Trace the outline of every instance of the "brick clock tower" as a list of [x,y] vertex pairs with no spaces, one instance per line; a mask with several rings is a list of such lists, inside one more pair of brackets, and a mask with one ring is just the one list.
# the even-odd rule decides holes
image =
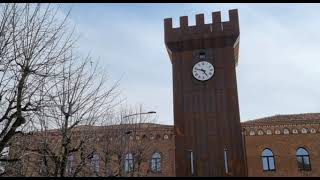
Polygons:
[[221,22],[221,16],[220,12],[212,12],[213,24],[204,24],[204,14],[196,15],[196,26],[188,26],[188,17],[184,16],[180,17],[180,27],[176,28],[172,28],[172,18],[164,19],[165,44],[172,64],[173,72],[174,121],[175,145],[175,162],[176,176],[247,176],[247,169],[240,123],[236,76],[236,66],[238,62],[239,40],[239,26],[238,13],[236,9],[229,11],[229,21]]

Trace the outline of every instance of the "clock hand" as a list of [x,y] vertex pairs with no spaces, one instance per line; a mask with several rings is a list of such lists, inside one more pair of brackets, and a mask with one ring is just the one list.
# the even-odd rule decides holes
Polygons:
[[198,69],[201,70],[208,78],[208,75],[207,75],[205,70],[203,69]]

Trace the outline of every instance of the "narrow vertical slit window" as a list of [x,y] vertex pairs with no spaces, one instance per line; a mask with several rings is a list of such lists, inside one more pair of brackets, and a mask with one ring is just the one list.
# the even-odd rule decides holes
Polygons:
[[191,174],[194,175],[194,162],[193,151],[190,151],[191,165]]
[[230,171],[229,170],[229,165],[228,160],[229,162],[228,157],[228,151],[225,147],[224,152],[224,160],[225,168],[225,172],[227,175]]
[[194,152],[191,150],[186,150],[188,151],[187,156],[188,159],[190,164],[189,164],[191,176],[195,176],[195,168],[194,161],[195,157],[194,156]]

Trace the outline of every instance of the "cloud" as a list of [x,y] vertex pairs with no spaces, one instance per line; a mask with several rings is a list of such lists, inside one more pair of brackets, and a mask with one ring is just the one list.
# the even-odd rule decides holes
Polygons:
[[91,51],[93,57],[99,58],[103,65],[114,80],[118,79],[123,76],[121,83],[123,94],[127,99],[129,104],[142,103],[147,111],[156,110],[160,121],[166,124],[173,124],[172,85],[172,75],[171,64],[164,45],[163,28],[163,18],[172,17],[174,26],[178,26],[179,16],[188,15],[190,24],[195,24],[194,19],[195,14],[204,13],[206,24],[211,22],[211,11],[222,11],[222,20],[228,20],[228,10],[236,8],[239,10],[240,26],[241,30],[239,62],[237,69],[238,88],[241,119],[242,121],[275,114],[317,112],[320,108],[318,101],[320,97],[320,63],[318,55],[320,35],[318,31],[320,27],[318,5],[313,6],[305,4],[272,4],[268,5],[248,4],[143,4],[81,5],[75,4],[71,18],[82,34],[79,46],[82,52]]

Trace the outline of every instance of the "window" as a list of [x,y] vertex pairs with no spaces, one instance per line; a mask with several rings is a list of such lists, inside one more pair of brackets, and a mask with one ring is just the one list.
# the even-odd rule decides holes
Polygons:
[[281,133],[280,130],[276,129],[278,130],[275,130],[275,134],[280,134]]
[[133,171],[133,167],[134,163],[133,155],[130,153],[129,153],[125,155],[125,158],[124,169],[126,173],[129,172]]
[[298,130],[297,129],[293,129],[292,132],[294,134],[298,134]]
[[205,52],[200,52],[199,55],[200,60],[201,59],[205,59],[206,55],[205,56]]
[[272,131],[268,129],[266,132],[266,134],[271,135],[272,133]]
[[[4,147],[1,153],[0,154],[0,158],[3,159],[7,159],[9,156],[9,147]],[[5,171],[7,164],[7,162],[5,161],[0,161],[0,173],[3,173]]]
[[147,135],[144,134],[142,137],[142,140],[146,140],[147,139]]
[[289,134],[289,130],[288,129],[284,129],[283,132],[285,134]]
[[229,161],[228,154],[228,149],[224,149],[224,157],[225,171],[226,174],[230,173]]
[[258,130],[258,135],[263,135],[264,134],[262,130]]
[[313,128],[311,128],[310,131],[312,133],[316,133],[316,130]]
[[307,129],[306,128],[302,128],[301,132],[304,134],[307,133]]
[[266,148],[268,149],[264,149],[262,153],[262,158],[263,170],[266,171],[275,171],[275,162],[274,155],[272,151],[273,150]]
[[164,136],[164,139],[169,139],[169,137],[166,133]]
[[98,173],[99,171],[99,163],[100,159],[98,154],[95,153],[95,155],[94,153],[91,159],[91,167],[94,174]]
[[149,136],[150,140],[152,140],[154,139],[154,135],[152,134],[150,134],[150,138]]
[[73,155],[69,155],[67,160],[66,171],[67,175],[71,175],[73,167],[74,160],[74,156]]
[[194,176],[195,176],[195,169],[194,164],[195,166],[195,161],[194,154],[192,150],[188,150],[189,154],[188,152],[188,159],[190,159],[190,166],[191,174],[189,175]]
[[48,166],[46,157],[43,157],[41,160],[40,165],[39,174],[42,176],[48,176]]
[[136,139],[137,140],[141,139],[140,138],[137,134]]
[[250,134],[250,136],[256,135],[255,134],[255,133],[252,129],[249,134]]
[[151,170],[154,172],[160,172],[161,170],[161,157],[160,153],[157,152],[152,155],[151,164]]
[[296,152],[298,166],[299,170],[306,171],[310,171],[311,169],[311,165],[308,151],[304,148],[298,148]]

